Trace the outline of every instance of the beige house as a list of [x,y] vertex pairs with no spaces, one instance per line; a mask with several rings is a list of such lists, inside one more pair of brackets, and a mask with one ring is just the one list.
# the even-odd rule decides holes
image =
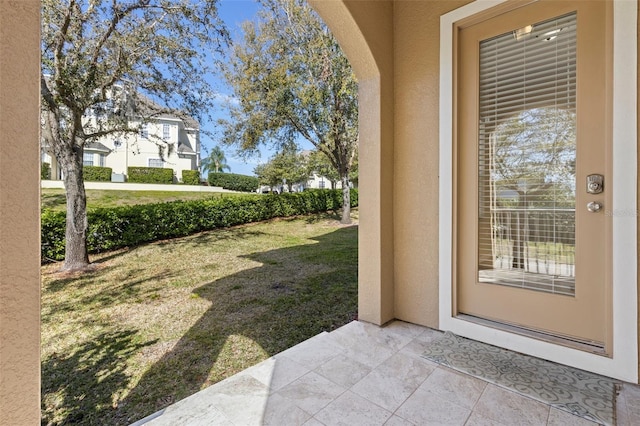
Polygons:
[[[335,33],[355,69],[360,85],[360,141],[359,320],[381,325],[395,318],[454,333],[638,384],[638,87],[638,6],[636,1],[503,1],[499,0],[395,1],[312,0],[312,4]],[[38,146],[39,0],[2,0],[0,20],[0,186],[0,424],[37,424],[39,416],[39,150]]]
[[[191,119],[185,119],[169,114],[162,114],[141,125],[133,117],[131,123],[132,127],[141,127],[139,134],[109,135],[101,138],[97,141],[85,145],[83,156],[83,165],[88,166],[112,167],[112,181],[124,181],[127,177],[127,171],[129,166],[169,168],[174,170],[175,181],[180,181],[183,170],[199,170],[200,162],[200,153],[199,126],[198,121]],[[41,161],[51,164],[51,178],[59,181],[62,177],[60,168],[55,158],[47,147],[42,147]],[[86,120],[95,120],[95,116],[89,115]]]

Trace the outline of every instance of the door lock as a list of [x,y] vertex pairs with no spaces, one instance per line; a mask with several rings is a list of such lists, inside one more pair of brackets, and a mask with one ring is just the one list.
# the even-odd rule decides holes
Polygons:
[[592,202],[594,201],[587,203],[587,210],[592,213],[596,213],[600,211],[602,208],[602,204],[598,202]]
[[599,194],[603,192],[604,188],[604,176],[599,174],[593,174],[587,176],[587,193],[592,194]]

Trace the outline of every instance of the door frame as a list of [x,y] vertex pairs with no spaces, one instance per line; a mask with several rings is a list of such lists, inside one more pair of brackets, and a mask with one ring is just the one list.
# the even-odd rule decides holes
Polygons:
[[604,213],[613,221],[612,225],[613,341],[612,358],[597,355],[455,318],[454,246],[455,238],[453,199],[455,130],[453,121],[454,101],[454,23],[503,3],[508,0],[477,0],[441,17],[440,40],[440,125],[439,242],[439,328],[483,342],[638,384],[638,297],[637,244],[637,153],[637,1],[615,1],[613,5],[613,130],[612,151],[613,175],[610,179],[614,205]]

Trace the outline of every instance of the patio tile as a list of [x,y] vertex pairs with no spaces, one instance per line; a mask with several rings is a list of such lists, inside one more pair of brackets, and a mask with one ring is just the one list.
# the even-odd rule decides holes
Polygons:
[[[189,413],[194,418],[186,422],[186,419],[172,419],[168,412],[155,421],[147,424],[156,425],[166,424],[168,425],[189,424],[197,422],[205,424],[226,425],[229,421],[233,424],[260,424],[269,392],[269,388],[252,377],[246,376],[234,376],[205,389],[190,397],[171,406],[176,412]],[[164,418],[169,422],[164,424]]]
[[471,409],[474,407],[488,383],[481,380],[444,367],[438,367],[425,381],[420,388],[459,405],[466,408]]
[[327,426],[325,425],[316,419],[315,418],[311,418],[311,419],[306,422],[305,422],[303,426]]
[[401,353],[396,353],[354,386],[351,391],[388,410],[393,412],[406,400],[435,369],[433,365],[420,359]]
[[311,370],[286,357],[278,358],[272,357],[260,363],[241,372],[237,375],[251,376],[269,387],[272,392],[276,391],[306,374]]
[[311,415],[313,415],[326,406],[341,394],[345,392],[346,388],[334,383],[314,372],[310,372],[277,392],[280,395],[288,399]]
[[371,368],[344,355],[339,355],[325,363],[316,369],[315,372],[332,381],[346,388],[350,388],[371,372]]
[[404,336],[414,339],[424,333],[426,329],[425,327],[410,323],[402,321],[397,320],[390,323],[383,327],[385,331]]
[[598,424],[586,419],[579,417],[567,412],[551,407],[547,424],[549,426],[593,426]]
[[414,423],[409,422],[409,421],[395,415],[393,415],[385,424],[385,426],[415,426]]
[[488,384],[478,402],[474,408],[475,411],[490,419],[507,424],[530,425],[545,425],[549,416],[549,406],[520,395],[513,392],[502,389],[492,384]]
[[301,425],[311,418],[312,416],[297,406],[291,401],[278,394],[274,394],[269,397],[266,405],[261,425],[270,426],[295,425]]
[[640,386],[624,383],[616,400],[617,426],[634,426],[640,424]]
[[207,425],[232,426],[234,425],[226,418],[222,412],[208,404],[202,404],[200,407],[193,404],[184,404],[180,405],[174,404],[166,409],[162,415],[144,424],[146,425],[153,426],[194,425],[201,426]]
[[472,412],[471,416],[469,418],[465,424],[465,426],[509,426],[511,425],[506,425],[497,421],[484,416],[476,412]]
[[353,359],[372,368],[376,367],[412,340],[411,338],[400,334],[396,334],[374,325],[356,321],[354,321],[330,333],[330,338],[337,344],[344,348],[344,354]]
[[221,419],[216,417],[212,417],[208,414],[197,418],[194,418],[184,422],[171,423],[167,423],[167,425],[174,426],[178,424],[182,424],[192,426],[213,426],[211,425],[220,426],[235,426],[234,424],[225,419]]
[[417,389],[397,411],[395,414],[417,425],[425,426],[434,425],[449,426],[464,425],[471,412],[469,410],[421,389]]
[[431,329],[426,328],[424,332],[415,338],[404,347],[402,348],[401,352],[403,352],[418,356],[423,358],[424,353],[429,346],[431,342],[439,337],[444,333]]
[[372,426],[383,425],[392,413],[353,393],[354,392],[347,391],[315,415],[315,418],[328,425],[337,426],[367,425]]
[[280,359],[284,357],[288,358],[309,369],[313,370],[326,362],[341,353],[343,349],[329,338],[329,333],[324,332],[276,355],[275,358]]
[[[594,423],[465,374],[436,364],[422,357],[425,347],[442,333],[433,330],[396,321],[383,328],[355,321],[331,333],[323,333],[238,374],[208,388],[169,407],[159,416],[145,423],[152,426],[259,425],[303,425],[308,426],[361,425],[410,426],[423,425],[508,426],[512,425],[587,426]],[[618,426],[640,425],[640,387],[625,383],[617,400]]]

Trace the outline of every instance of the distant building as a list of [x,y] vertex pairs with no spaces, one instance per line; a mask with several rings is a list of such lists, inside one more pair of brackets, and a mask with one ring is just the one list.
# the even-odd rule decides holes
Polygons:
[[[83,161],[84,166],[99,166],[112,168],[112,181],[124,181],[129,166],[169,168],[173,169],[176,181],[180,181],[183,170],[198,170],[200,166],[200,151],[199,124],[196,120],[189,118],[181,118],[175,115],[167,114],[161,114],[140,126],[140,118],[131,113],[130,123],[132,127],[140,127],[139,133],[135,134],[131,133],[124,135],[107,135],[94,142],[89,143],[84,146]],[[62,178],[61,170],[54,156],[49,147],[41,146],[41,161],[51,164],[51,179],[58,180]],[[98,115],[93,111],[86,115],[86,120],[96,120]]]

